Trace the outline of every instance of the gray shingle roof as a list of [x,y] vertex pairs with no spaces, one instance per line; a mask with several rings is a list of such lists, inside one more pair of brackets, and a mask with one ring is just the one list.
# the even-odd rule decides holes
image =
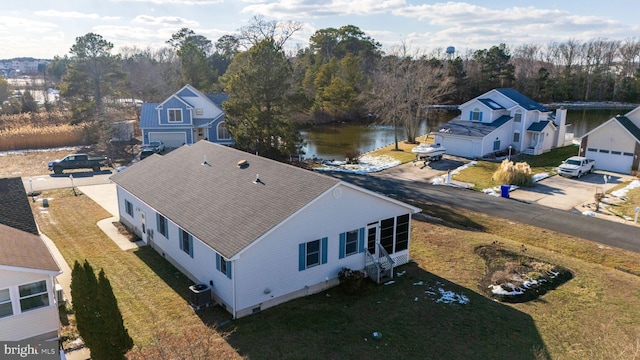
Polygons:
[[616,119],[620,124],[624,127],[635,137],[637,141],[640,141],[640,128],[637,127],[628,117],[624,116],[617,116]]
[[463,120],[459,116],[442,125],[438,130],[439,133],[477,137],[483,137],[489,134],[504,124],[512,118],[508,115],[504,115],[490,123],[486,123]]
[[51,271],[56,272],[61,271],[43,241],[38,235],[39,234],[21,178],[0,179],[0,265]]
[[39,234],[31,209],[29,202],[22,180],[19,178],[4,178],[0,180],[0,223],[35,235]]
[[545,107],[524,95],[512,88],[498,88],[495,90],[510,98],[510,99],[514,101],[527,110],[537,110],[543,112],[549,111]]
[[[313,200],[339,183],[337,179],[206,141],[201,141],[193,145],[181,147],[163,156],[151,157],[112,176],[114,182],[193,235],[227,258],[231,258],[247,246]],[[240,169],[237,165],[240,160],[247,160],[248,165]],[[257,173],[263,184],[254,184]],[[207,165],[202,165],[205,158]]]

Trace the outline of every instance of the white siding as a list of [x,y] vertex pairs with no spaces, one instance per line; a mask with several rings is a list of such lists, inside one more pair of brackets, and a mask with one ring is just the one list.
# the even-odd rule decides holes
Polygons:
[[[327,287],[333,285],[339,271],[344,267],[363,270],[365,262],[365,253],[358,253],[339,260],[339,233],[361,228],[372,222],[408,213],[409,209],[340,185],[341,196],[335,198],[332,193],[326,194],[304,210],[288,220],[254,246],[242,253],[234,274],[237,285],[237,310],[256,307],[267,302],[272,306],[278,303],[275,299],[282,296],[284,301],[290,299],[286,296],[298,290],[301,297],[318,284],[326,283]],[[299,262],[298,244],[311,241],[328,237],[328,262],[299,272]],[[317,291],[322,290],[323,286],[314,288]],[[266,294],[264,289],[269,289],[270,293]]]
[[[0,318],[0,339],[8,341],[16,341],[30,338],[49,333],[58,332],[59,328],[59,317],[52,284],[54,279],[48,275],[27,272],[0,270],[0,289],[9,288],[11,298],[13,306],[13,315]],[[20,308],[18,286],[44,280],[47,282],[47,288],[49,299],[49,306],[36,309],[21,313]]]
[[[209,99],[205,99],[200,97],[184,97],[185,100],[195,108],[192,111],[193,118],[215,119],[215,118],[219,117],[222,113],[221,109],[218,109],[217,106],[213,105]],[[203,115],[197,115],[195,109],[199,109],[197,108],[203,109]]]
[[626,132],[627,131],[615,120],[609,122],[596,130],[587,137],[587,148],[584,156],[595,160],[595,167],[598,169],[627,174],[630,175],[634,156],[626,156],[622,154],[616,154],[611,152],[634,153],[636,142],[634,138]]
[[[121,222],[133,229],[141,238],[181,271],[195,283],[204,283],[208,285],[213,281],[213,290],[220,299],[228,304],[232,304],[232,281],[223,274],[216,270],[216,259],[214,250],[194,237],[193,242],[193,258],[188,254],[180,249],[179,238],[179,227],[168,218],[168,238],[157,231],[157,212],[118,186],[117,189]],[[133,203],[134,217],[129,216],[124,209],[124,198]],[[141,218],[140,213],[145,213],[147,234],[142,234]],[[147,235],[150,230],[153,234],[152,241]],[[232,274],[237,269],[233,268]]]

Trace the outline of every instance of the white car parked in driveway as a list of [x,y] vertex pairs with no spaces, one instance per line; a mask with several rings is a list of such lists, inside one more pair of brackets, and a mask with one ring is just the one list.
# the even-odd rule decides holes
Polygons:
[[595,167],[595,160],[583,157],[577,156],[573,156],[564,161],[559,167],[558,171],[560,175],[570,176],[574,176],[579,178],[584,174],[593,172]]
[[143,149],[151,149],[153,152],[158,153],[162,152],[165,150],[165,146],[163,142],[161,141],[157,141],[153,140],[155,141],[150,141],[149,144],[143,146]]

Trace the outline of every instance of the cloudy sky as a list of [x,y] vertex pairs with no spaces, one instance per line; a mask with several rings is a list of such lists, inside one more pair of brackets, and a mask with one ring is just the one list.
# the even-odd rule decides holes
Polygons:
[[583,41],[597,38],[618,39],[640,38],[640,22],[637,17],[640,6],[637,0],[586,1],[582,0],[474,0],[445,2],[410,0],[57,0],[53,1],[31,0],[4,1],[0,9],[0,59],[19,57],[49,58],[66,55],[77,37],[93,31],[114,44],[115,52],[125,46],[160,48],[179,29],[187,27],[215,42],[221,36],[234,33],[258,14],[269,20],[302,22],[303,28],[289,41],[288,46],[306,47],[310,36],[318,29],[355,25],[389,49],[404,41],[414,50],[428,51],[453,45],[458,52],[487,48],[502,43],[512,46],[524,43],[545,45],[550,42],[574,39]]

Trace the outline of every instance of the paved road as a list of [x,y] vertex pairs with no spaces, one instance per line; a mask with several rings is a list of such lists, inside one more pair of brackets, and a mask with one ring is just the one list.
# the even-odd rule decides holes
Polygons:
[[68,188],[72,187],[72,182],[74,187],[83,186],[105,184],[111,183],[109,178],[114,172],[110,170],[103,170],[97,174],[92,171],[79,171],[60,174],[43,175],[30,177],[23,177],[22,180],[27,193],[34,192],[42,192],[40,191],[62,188]]
[[424,181],[399,178],[395,179],[387,176],[359,175],[335,172],[330,175],[374,191],[388,195],[394,195],[407,199],[414,199],[421,202],[439,204],[463,208],[487,214],[498,218],[502,218],[524,223],[601,243],[608,246],[616,247],[640,253],[640,227],[618,223],[531,203],[526,203],[511,199],[489,196],[485,194],[466,189],[439,185],[432,185]]

